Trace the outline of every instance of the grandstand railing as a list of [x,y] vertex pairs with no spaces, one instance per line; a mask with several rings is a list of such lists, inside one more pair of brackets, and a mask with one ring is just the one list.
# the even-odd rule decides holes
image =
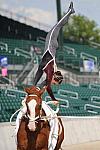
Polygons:
[[78,97],[79,97],[77,92],[73,92],[68,90],[59,89],[58,92],[58,94],[62,96],[67,97],[78,99]]
[[18,55],[23,56],[26,58],[31,58],[31,54],[28,52],[24,50],[19,48],[15,48],[14,51],[15,55],[16,55],[20,56]]
[[98,96],[92,96],[91,98],[91,102],[96,104],[100,104],[100,97]]
[[95,42],[89,41],[90,45],[96,48],[98,48],[99,47],[100,49],[100,44]]
[[3,50],[8,51],[8,47],[7,43],[1,42],[0,40],[0,49]]
[[34,65],[34,58],[32,58],[31,61],[26,64],[25,68],[24,68],[16,79],[16,83],[21,82],[23,82],[26,77],[27,79],[27,77],[29,73],[32,69]]
[[13,81],[6,77],[2,77],[5,79],[8,81],[9,81],[9,83],[12,87],[12,89],[15,85],[14,81]]
[[[97,114],[99,112],[95,110],[96,109],[94,108],[99,109],[100,112],[100,106],[93,105],[89,104],[85,104],[84,106],[84,110],[92,113]],[[93,111],[93,109],[94,109],[94,110]]]
[[[69,106],[69,101],[67,100],[62,99],[62,98],[57,97],[55,98],[62,102],[63,102],[65,103],[60,105],[60,106],[66,108],[70,107]],[[46,96],[45,99],[46,103],[48,100],[51,100],[50,96]]]
[[70,55],[70,53],[74,55],[75,55],[75,49],[68,46],[64,46],[64,48]]
[[32,83],[33,79],[33,77],[37,69],[38,63],[39,65],[39,60],[37,55],[35,53],[34,55],[31,59],[25,66],[24,68],[16,79],[16,83],[18,83],[20,80],[20,78],[24,85],[25,84],[30,85]]
[[[5,89],[5,94],[8,96],[12,96],[17,97],[16,93],[17,95],[17,93],[20,94],[21,93],[22,94],[26,94],[24,95],[28,94],[26,92],[15,89],[12,89],[8,88],[10,89]],[[22,96],[20,97],[24,99],[25,97],[26,96]]]
[[89,85],[90,90],[91,89],[96,89],[100,90],[100,85],[93,83],[95,84],[91,83]]
[[[33,83],[33,78],[36,72],[38,67],[38,63],[34,64],[33,68],[29,73],[23,82],[23,84],[30,85]],[[37,62],[38,62],[38,61],[37,60]]]

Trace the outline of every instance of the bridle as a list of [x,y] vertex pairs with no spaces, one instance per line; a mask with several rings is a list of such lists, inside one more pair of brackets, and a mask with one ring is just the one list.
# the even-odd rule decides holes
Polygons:
[[[37,122],[41,120],[44,121],[48,121],[55,118],[60,118],[58,117],[44,116],[42,116],[42,101],[41,99],[40,108],[40,114],[38,116],[34,117],[30,117],[30,116],[27,111],[26,115],[25,115],[22,117],[28,118],[30,122],[33,121],[31,122],[35,121],[37,123],[39,123]],[[10,123],[12,126],[16,126],[12,124],[12,120],[15,115],[20,111],[22,111],[23,108],[22,107],[19,109],[14,113],[12,115],[10,119]],[[36,97],[38,98],[38,95],[34,94],[33,94],[28,95],[30,94],[26,95],[25,101],[21,104],[25,107],[25,104],[28,109],[26,101],[27,96]],[[57,114],[59,110],[59,105],[54,113],[55,114]],[[49,104],[52,104],[52,101],[50,101],[45,103],[48,105]]]
[[[42,110],[42,100],[40,104],[38,104],[39,106],[40,114],[35,117],[30,117],[29,112],[28,114],[28,110],[27,112],[26,115],[29,119],[29,122],[31,122],[35,121],[37,123],[39,122],[36,120],[41,120]],[[38,96],[34,94],[27,95],[30,97],[37,97],[38,99]],[[27,109],[28,109],[28,104],[26,102]]]

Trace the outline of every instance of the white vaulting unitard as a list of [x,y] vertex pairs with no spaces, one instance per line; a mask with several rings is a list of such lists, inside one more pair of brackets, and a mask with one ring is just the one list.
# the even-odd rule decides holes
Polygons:
[[49,120],[50,128],[49,140],[48,143],[49,141],[48,146],[48,150],[54,150],[56,146],[58,137],[58,121],[57,116],[51,108],[51,107],[47,105],[45,101],[42,101],[42,107],[46,114],[46,116],[51,116],[51,119]]

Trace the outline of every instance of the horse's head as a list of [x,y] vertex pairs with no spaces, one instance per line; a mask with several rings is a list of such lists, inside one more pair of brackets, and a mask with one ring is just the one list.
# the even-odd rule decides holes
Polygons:
[[27,113],[29,118],[29,122],[28,127],[31,131],[35,131],[36,129],[36,121],[39,117],[41,112],[41,108],[42,100],[41,96],[43,93],[45,89],[44,88],[41,90],[38,88],[33,86],[29,88],[25,88],[25,92],[27,93],[26,101],[27,109]]

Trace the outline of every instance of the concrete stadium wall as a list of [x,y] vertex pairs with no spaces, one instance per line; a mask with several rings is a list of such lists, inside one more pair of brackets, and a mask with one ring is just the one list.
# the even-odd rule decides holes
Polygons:
[[[83,143],[87,142],[96,141],[100,140],[100,120],[99,116],[98,118],[92,118],[94,117],[90,118],[87,117],[83,118],[69,118],[63,117],[62,120],[64,125],[64,129],[65,137],[63,142],[63,146],[61,147],[65,146],[64,147],[69,145]],[[14,134],[14,129],[15,127],[10,125],[9,123],[0,123],[0,150],[16,150],[16,144]]]
[[96,141],[100,140],[100,117],[90,117],[92,118],[88,117],[78,118],[79,117],[73,118],[66,118],[66,117],[62,119],[64,124],[64,130],[65,136],[63,144],[64,146],[67,145],[65,146],[69,145],[82,143]]
[[11,126],[10,123],[0,123],[0,150],[16,150],[16,145],[14,135],[14,128],[16,127]]

